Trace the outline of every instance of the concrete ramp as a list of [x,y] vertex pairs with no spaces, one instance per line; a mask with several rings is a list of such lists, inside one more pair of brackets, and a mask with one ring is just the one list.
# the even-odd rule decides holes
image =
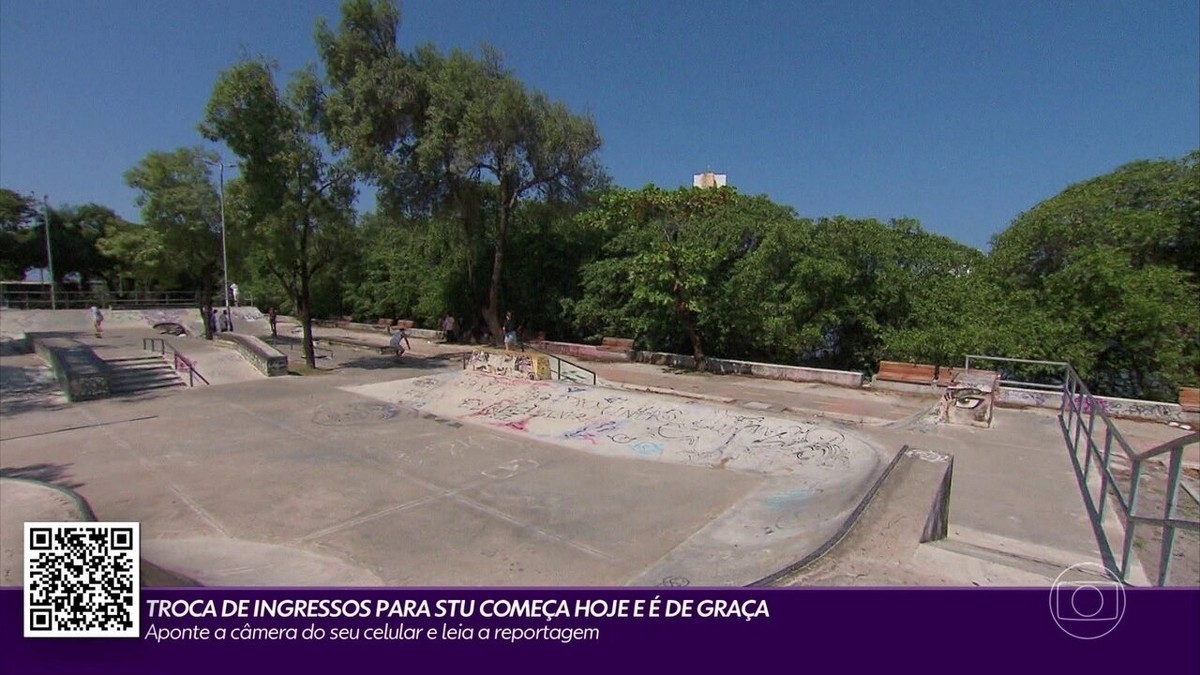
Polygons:
[[346,388],[352,392],[416,410],[421,414],[492,429],[576,451],[640,462],[670,463],[757,476],[756,487],[716,519],[693,533],[681,533],[681,544],[628,582],[633,585],[743,585],[786,567],[821,547],[845,525],[892,456],[842,430],[733,408],[633,392],[550,381],[523,380],[473,371],[460,372]]

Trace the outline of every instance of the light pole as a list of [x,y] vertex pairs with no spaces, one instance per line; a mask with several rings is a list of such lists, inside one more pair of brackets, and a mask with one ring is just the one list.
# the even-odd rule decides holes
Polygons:
[[56,309],[56,282],[53,267],[52,250],[50,232],[50,226],[48,218],[48,195],[43,195],[43,215],[47,255],[48,271],[50,278],[50,294],[52,309]]
[[227,165],[220,160],[218,155],[218,162],[205,161],[211,165],[215,164],[219,169],[219,192],[221,227],[221,236],[223,267],[224,297],[225,313],[228,318],[229,328],[233,330],[233,322],[229,296],[230,292],[228,277],[228,268],[224,195],[223,187],[224,183],[223,175],[225,166],[235,167],[236,163]]

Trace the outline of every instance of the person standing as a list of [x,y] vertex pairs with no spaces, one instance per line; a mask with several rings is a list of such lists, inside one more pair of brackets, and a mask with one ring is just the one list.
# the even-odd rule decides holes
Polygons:
[[234,306],[240,306],[239,293],[239,289],[237,283],[230,283],[230,293],[231,291]]
[[277,311],[273,306],[269,308],[268,316],[272,337],[277,337]]
[[93,304],[90,311],[94,329],[95,335],[98,338],[102,337],[102,325],[104,317],[98,305]]
[[230,319],[229,315],[228,310],[222,310],[220,318],[219,326],[221,332],[226,332],[230,330]]
[[517,326],[511,311],[507,311],[503,327],[505,351],[510,351],[516,346],[517,340]]

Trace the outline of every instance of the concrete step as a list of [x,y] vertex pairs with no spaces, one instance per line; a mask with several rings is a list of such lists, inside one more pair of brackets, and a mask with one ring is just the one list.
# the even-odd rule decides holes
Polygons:
[[107,359],[106,363],[110,366],[108,381],[110,394],[123,394],[160,389],[184,387],[185,383],[173,367],[158,355],[145,355],[141,356],[126,356]]

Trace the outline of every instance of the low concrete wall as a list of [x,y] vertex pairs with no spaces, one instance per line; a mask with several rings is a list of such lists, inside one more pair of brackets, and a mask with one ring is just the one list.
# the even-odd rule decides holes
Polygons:
[[511,353],[500,351],[476,350],[467,357],[464,363],[465,369],[488,373],[505,377],[527,380],[551,380],[551,373],[549,359],[546,355],[515,352]]
[[219,342],[230,343],[249,362],[265,375],[269,377],[288,375],[288,357],[277,349],[256,337],[228,332],[215,334],[214,339]]
[[[1179,422],[1192,421],[1179,404],[1112,397],[1096,396],[1097,405],[1110,417],[1169,422]],[[1059,409],[1062,404],[1062,396],[1060,392],[1006,387],[1001,386],[996,392],[996,405],[1009,408],[1032,407]],[[1091,410],[1086,403],[1082,406],[1085,411]]]
[[575,357],[582,360],[603,361],[630,361],[630,352],[606,350],[594,345],[538,340],[527,342],[530,346],[543,351],[556,354]]
[[[705,371],[721,374],[734,374],[780,380],[799,382],[819,382],[833,385],[859,388],[863,385],[864,377],[862,373],[850,371],[843,371],[713,358],[707,358],[705,362]],[[695,360],[692,356],[657,352],[633,351],[630,357],[635,361],[686,369],[695,369]]]
[[68,338],[54,337],[45,337],[29,334],[26,339],[36,353],[49,365],[69,402],[104,398],[109,396],[108,367],[90,348]]

